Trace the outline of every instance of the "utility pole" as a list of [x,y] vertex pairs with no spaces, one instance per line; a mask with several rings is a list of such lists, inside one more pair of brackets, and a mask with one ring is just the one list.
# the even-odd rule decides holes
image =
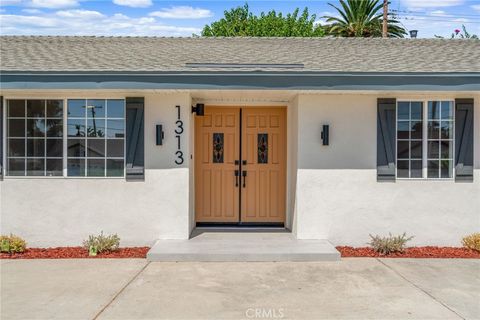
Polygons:
[[383,3],[383,17],[382,32],[382,36],[383,38],[387,38],[388,36],[388,0],[384,0]]

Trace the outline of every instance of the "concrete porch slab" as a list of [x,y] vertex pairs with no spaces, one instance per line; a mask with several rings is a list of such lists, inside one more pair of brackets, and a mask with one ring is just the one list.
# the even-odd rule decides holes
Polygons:
[[147,261],[245,261],[332,261],[340,261],[340,254],[331,243],[326,240],[297,240],[291,233],[281,229],[232,229],[228,230],[222,229],[195,229],[190,240],[158,240],[147,254]]

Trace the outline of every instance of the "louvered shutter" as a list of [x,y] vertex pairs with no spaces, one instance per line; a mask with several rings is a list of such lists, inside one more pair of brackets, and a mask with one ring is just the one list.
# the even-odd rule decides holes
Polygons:
[[377,181],[395,181],[396,172],[395,167],[396,162],[395,147],[396,110],[396,99],[388,98],[379,98],[377,101]]
[[455,181],[473,181],[473,160],[474,138],[474,99],[456,99],[455,104]]
[[144,97],[135,97],[133,98],[126,98],[126,180],[144,180],[145,175],[144,160]]

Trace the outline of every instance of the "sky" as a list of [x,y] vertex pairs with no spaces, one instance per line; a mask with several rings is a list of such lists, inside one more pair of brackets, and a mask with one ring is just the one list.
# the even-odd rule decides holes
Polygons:
[[[223,12],[231,8],[244,5],[246,1],[215,0],[217,1],[144,0],[0,0],[0,35],[85,35],[108,36],[189,36],[200,33],[204,26],[223,17]],[[419,38],[428,38],[437,35],[449,37],[453,31],[465,25],[470,33],[480,34],[480,0],[391,0],[390,9],[407,30],[417,29]],[[308,7],[310,13],[316,14],[318,22],[322,24],[324,15],[336,15],[335,10],[328,3],[338,5],[338,0],[284,1],[271,1],[248,1],[251,11],[255,13],[273,10],[285,13],[291,12],[296,8]]]

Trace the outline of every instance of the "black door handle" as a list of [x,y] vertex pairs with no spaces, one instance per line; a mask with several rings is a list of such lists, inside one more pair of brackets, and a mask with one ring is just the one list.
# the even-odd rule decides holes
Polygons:
[[246,181],[247,171],[242,171],[243,181],[243,188],[247,187],[246,186]]
[[235,174],[234,172],[236,179],[235,177],[236,181],[235,186],[238,187],[239,185],[239,179],[240,173],[239,175],[239,170],[235,170]]

